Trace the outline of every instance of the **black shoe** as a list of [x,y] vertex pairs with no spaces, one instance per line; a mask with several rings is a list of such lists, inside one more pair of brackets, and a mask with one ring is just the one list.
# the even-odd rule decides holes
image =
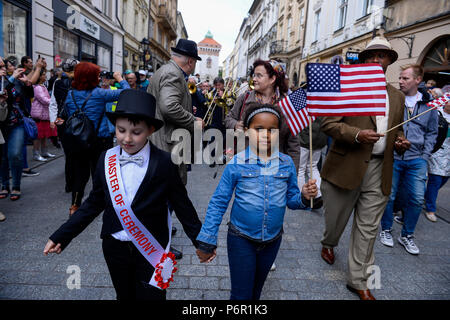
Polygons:
[[214,163],[209,165],[210,168],[213,168],[217,165]]
[[176,260],[178,260],[182,259],[183,255],[182,252],[181,252],[178,250],[172,247],[170,247],[170,253],[171,251],[174,255]]
[[174,236],[177,232],[177,228],[176,227],[172,227],[172,236]]

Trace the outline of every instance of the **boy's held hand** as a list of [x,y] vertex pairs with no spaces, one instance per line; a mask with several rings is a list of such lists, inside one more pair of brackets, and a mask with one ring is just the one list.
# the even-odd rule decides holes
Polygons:
[[199,249],[196,250],[197,256],[198,256],[201,263],[210,263],[216,256],[216,248],[213,253],[208,253],[203,251]]
[[53,253],[60,254],[62,250],[61,248],[61,244],[60,243],[56,244],[53,241],[49,240],[48,241],[44,249],[44,255],[48,256],[48,253]]
[[302,193],[304,197],[308,200],[309,200],[316,197],[318,193],[318,189],[316,184],[316,180],[315,179],[311,180],[311,178],[308,182],[303,185],[302,189]]

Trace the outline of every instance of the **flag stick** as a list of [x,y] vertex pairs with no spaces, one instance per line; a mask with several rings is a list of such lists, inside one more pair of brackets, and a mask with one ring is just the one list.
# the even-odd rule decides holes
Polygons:
[[[310,157],[309,155],[310,161],[310,170],[309,179],[313,180],[312,179],[313,171],[312,160],[313,156],[312,141],[312,118],[313,117],[309,116],[309,143],[310,147],[309,149]],[[310,203],[311,209],[313,206],[313,198],[310,199]]]
[[428,112],[437,108],[439,106],[434,106],[436,107],[431,107],[431,108],[413,117],[395,126],[389,129],[385,132],[382,134],[385,134],[399,127],[408,122],[415,119],[416,118]]

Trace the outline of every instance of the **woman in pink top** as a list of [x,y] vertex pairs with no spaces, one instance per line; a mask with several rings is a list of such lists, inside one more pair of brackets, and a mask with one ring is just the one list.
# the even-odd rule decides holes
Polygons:
[[46,139],[57,135],[55,127],[51,128],[49,118],[49,114],[50,96],[48,91],[44,84],[46,80],[46,71],[44,68],[41,72],[38,84],[33,86],[34,88],[34,98],[31,109],[31,115],[37,124],[38,132],[38,137],[33,143],[33,159],[39,161],[47,161],[47,158],[52,158],[56,156],[49,153],[46,147]]

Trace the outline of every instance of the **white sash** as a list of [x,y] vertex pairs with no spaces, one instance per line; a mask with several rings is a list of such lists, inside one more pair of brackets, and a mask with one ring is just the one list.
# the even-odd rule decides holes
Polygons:
[[122,226],[134,245],[144,257],[155,269],[154,273],[149,284],[162,289],[166,289],[173,280],[173,273],[178,270],[174,266],[176,263],[174,255],[169,251],[171,240],[171,232],[172,226],[170,213],[168,211],[169,241],[165,250],[146,228],[137,218],[131,208],[131,203],[128,203],[125,190],[122,179],[119,161],[120,145],[108,150],[105,157],[105,175],[112,204]]

